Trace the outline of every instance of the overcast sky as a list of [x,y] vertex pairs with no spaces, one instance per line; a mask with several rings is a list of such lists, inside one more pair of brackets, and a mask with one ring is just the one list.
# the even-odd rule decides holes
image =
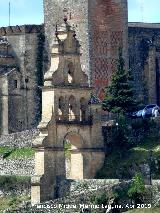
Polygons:
[[[36,24],[40,24],[43,23],[43,0],[10,0],[11,4],[11,25]],[[133,21],[142,22],[140,21],[147,22],[151,22],[160,23],[160,0],[128,0],[129,16],[129,21]],[[7,26],[9,22],[9,14],[8,10],[9,6],[9,0],[0,0],[0,26]]]

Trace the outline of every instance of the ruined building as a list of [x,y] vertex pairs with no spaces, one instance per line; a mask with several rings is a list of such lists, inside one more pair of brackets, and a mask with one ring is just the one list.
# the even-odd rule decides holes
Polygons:
[[160,45],[159,37],[160,29],[160,24],[128,23],[127,14],[127,0],[44,0],[44,25],[29,25],[9,27],[1,27],[0,30],[0,134],[6,134],[36,127],[40,119],[41,109],[41,87],[43,84],[43,74],[50,68],[51,62],[51,51],[53,43],[53,36],[56,26],[60,27],[65,16],[68,18],[68,22],[76,32],[80,45],[80,50],[82,54],[80,58],[82,69],[87,75],[89,85],[94,87],[94,94],[102,100],[104,96],[105,87],[109,85],[112,74],[116,68],[117,51],[119,46],[123,47],[123,56],[127,65],[131,69],[134,79],[135,96],[144,104],[155,103],[160,104],[160,73],[160,57],[159,53]]

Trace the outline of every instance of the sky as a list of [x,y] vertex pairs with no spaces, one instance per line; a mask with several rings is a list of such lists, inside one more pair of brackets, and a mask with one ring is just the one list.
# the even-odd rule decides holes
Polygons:
[[[43,0],[5,0],[0,0],[0,27],[3,26],[8,26],[9,24],[9,1],[10,1],[11,5],[11,25],[35,24],[42,24],[44,19],[43,14]],[[143,22],[160,23],[160,0],[128,0],[128,20],[131,22]]]

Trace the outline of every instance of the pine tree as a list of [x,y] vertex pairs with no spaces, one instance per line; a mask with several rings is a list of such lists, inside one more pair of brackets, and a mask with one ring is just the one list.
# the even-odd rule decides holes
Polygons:
[[136,104],[136,101],[135,101],[133,89],[131,84],[132,78],[130,72],[130,71],[125,69],[125,65],[124,60],[122,54],[122,48],[119,48],[119,56],[117,62],[117,69],[115,73],[113,74],[111,84],[107,89],[106,92],[106,96],[103,102],[103,109],[113,113],[122,113],[134,111],[133,110]]

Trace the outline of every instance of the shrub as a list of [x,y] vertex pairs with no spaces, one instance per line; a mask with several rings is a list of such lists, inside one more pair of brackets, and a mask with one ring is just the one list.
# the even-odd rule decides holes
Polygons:
[[135,177],[134,178],[133,182],[130,187],[127,194],[128,194],[129,197],[133,200],[134,200],[135,204],[140,203],[144,202],[143,201],[143,197],[146,191],[144,181],[142,177],[142,174],[140,173],[136,173]]

